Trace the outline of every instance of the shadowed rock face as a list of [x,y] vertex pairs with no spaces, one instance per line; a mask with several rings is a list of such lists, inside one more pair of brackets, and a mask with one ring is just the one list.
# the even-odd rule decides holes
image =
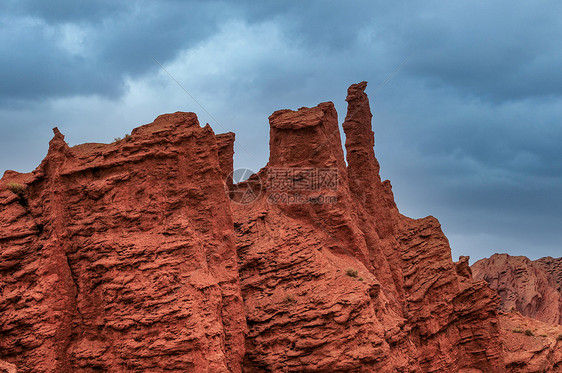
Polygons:
[[562,258],[555,259],[550,257],[532,261],[523,256],[510,256],[506,254],[496,254],[489,258],[480,260],[471,267],[475,278],[485,280],[491,288],[497,291],[501,299],[501,308],[506,311],[515,310],[526,316],[548,323],[557,324],[562,324],[562,294],[561,290],[562,278]]
[[347,166],[344,158],[336,110],[330,102],[311,108],[277,111],[270,116],[270,158],[266,167],[243,183],[232,185],[234,133],[215,135],[209,126],[201,128],[194,113],[167,114],[133,131],[130,137],[112,144],[85,144],[70,148],[56,128],[46,160],[31,174],[6,173],[0,183],[0,371],[17,367],[18,372],[165,371],[212,372],[324,371],[333,372],[505,372],[504,356],[505,338],[498,319],[499,296],[482,281],[473,280],[467,257],[454,264],[449,245],[436,218],[410,219],[398,213],[389,181],[382,181],[373,148],[374,138],[365,81],[348,89],[348,112],[343,125],[346,136]]

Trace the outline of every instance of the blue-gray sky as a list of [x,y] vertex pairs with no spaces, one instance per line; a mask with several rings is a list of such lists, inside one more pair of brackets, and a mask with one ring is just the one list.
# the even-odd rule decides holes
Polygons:
[[[555,1],[514,2],[510,1],[320,1],[142,1],[120,2],[105,0],[5,0],[0,3],[0,173],[9,168],[25,173],[34,169],[45,155],[53,126],[58,126],[72,145],[84,142],[109,142],[165,112],[195,111],[202,123],[209,122],[216,132],[234,131],[237,135],[235,165],[258,170],[268,158],[268,116],[276,109],[310,106],[333,100],[343,122],[346,106],[344,101],[348,85],[366,79],[374,116],[375,150],[382,167],[382,177],[391,179],[399,209],[410,217],[437,216],[451,242],[454,257],[470,254],[473,260],[499,252],[535,257],[561,255],[562,224],[562,3]],[[154,58],[208,110],[210,117],[159,67]]]

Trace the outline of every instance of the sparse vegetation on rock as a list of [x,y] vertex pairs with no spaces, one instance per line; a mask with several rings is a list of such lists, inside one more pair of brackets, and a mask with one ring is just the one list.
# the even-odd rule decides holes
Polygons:
[[8,189],[18,196],[22,196],[24,193],[25,189],[23,185],[18,183],[11,182],[7,184]]

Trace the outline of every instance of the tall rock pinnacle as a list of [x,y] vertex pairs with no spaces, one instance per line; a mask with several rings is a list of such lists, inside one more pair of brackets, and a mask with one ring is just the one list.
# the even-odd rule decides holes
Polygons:
[[377,231],[380,237],[384,238],[393,234],[392,220],[390,214],[394,204],[392,196],[388,196],[391,188],[384,186],[379,175],[380,167],[374,152],[374,133],[371,126],[372,115],[368,98],[365,92],[368,83],[365,81],[349,86],[347,96],[348,108],[343,127],[346,137],[345,145],[347,152],[348,174],[350,189],[363,204],[367,210],[377,218]]

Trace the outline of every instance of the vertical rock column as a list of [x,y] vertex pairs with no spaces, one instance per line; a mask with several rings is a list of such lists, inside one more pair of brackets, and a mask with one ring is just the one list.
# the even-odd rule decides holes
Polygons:
[[376,218],[376,226],[377,232],[381,238],[391,237],[394,232],[391,211],[396,208],[392,198],[389,194],[389,187],[383,185],[379,174],[380,168],[374,152],[374,133],[371,126],[371,114],[368,97],[364,91],[368,82],[362,82],[349,86],[347,96],[348,108],[343,127],[346,137],[345,145],[347,152],[348,172],[350,189],[364,206],[370,214]]

